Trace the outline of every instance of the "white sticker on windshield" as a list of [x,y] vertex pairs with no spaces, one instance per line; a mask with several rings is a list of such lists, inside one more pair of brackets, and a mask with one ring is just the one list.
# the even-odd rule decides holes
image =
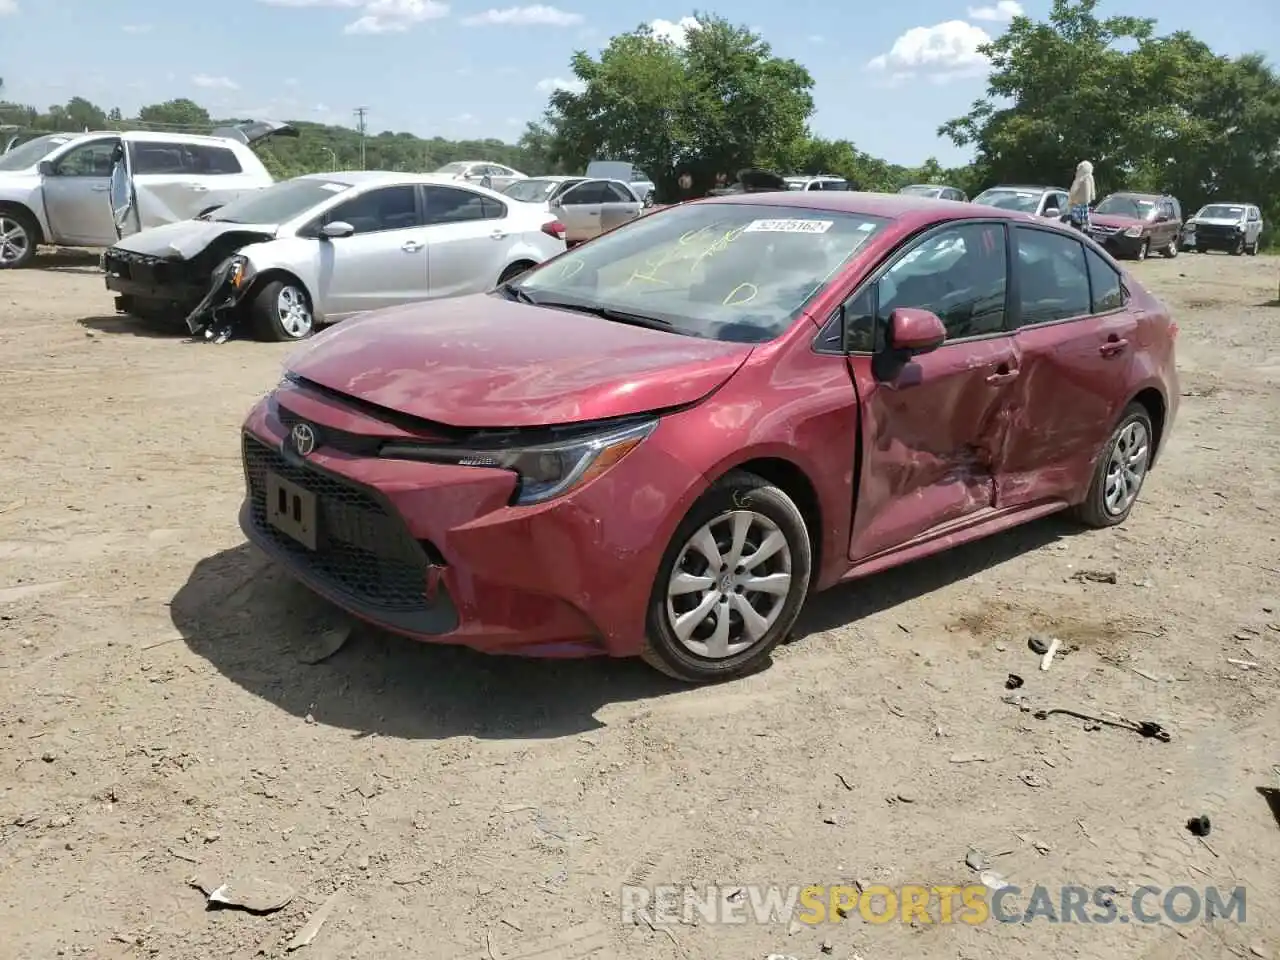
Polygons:
[[833,225],[835,221],[806,219],[776,219],[772,220],[755,220],[743,228],[743,232],[810,233],[817,234],[826,233]]
[[346,184],[332,183],[325,183],[321,185],[323,189],[332,192],[343,192],[348,188]]
[[876,229],[876,224],[872,223],[862,223],[857,229],[858,232],[869,233]]

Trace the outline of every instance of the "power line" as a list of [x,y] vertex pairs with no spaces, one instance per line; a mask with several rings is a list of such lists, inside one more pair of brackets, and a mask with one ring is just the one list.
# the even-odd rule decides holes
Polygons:
[[357,128],[360,139],[360,160],[361,170],[366,169],[366,115],[369,109],[364,106],[358,106],[353,112],[357,119]]

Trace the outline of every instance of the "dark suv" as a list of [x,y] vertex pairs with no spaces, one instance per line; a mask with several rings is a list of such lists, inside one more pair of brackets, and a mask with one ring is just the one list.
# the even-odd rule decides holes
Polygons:
[[1114,256],[1143,260],[1151,253],[1158,253],[1167,258],[1177,257],[1183,226],[1182,209],[1177,199],[1167,195],[1128,193],[1116,193],[1108,196],[1095,207],[1091,215],[1090,234]]

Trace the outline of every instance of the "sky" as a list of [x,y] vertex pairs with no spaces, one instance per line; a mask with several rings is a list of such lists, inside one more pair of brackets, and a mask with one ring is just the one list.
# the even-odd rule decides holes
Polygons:
[[[157,0],[0,0],[0,72],[8,99],[44,107],[78,95],[131,116],[142,104],[188,96],[218,115],[354,124],[354,108],[366,106],[369,131],[408,131],[422,136],[515,138],[545,107],[548,91],[573,82],[568,60],[576,49],[596,53],[614,35],[647,23],[679,44],[692,12],[674,0],[636,0],[616,5],[560,0],[547,4],[489,6],[484,0],[233,0],[196,4]],[[737,0],[717,6],[697,4],[759,32],[777,54],[803,62],[815,79],[813,130],[823,137],[851,139],[859,149],[894,162],[916,165],[933,155],[945,165],[964,162],[968,155],[935,134],[938,124],[963,113],[984,90],[985,62],[975,48],[1003,31],[1014,13],[1044,18],[1051,0],[915,0],[911,3],[856,4],[817,0],[785,5],[758,0]],[[1280,60],[1280,18],[1274,15],[1275,0],[1103,0],[1098,13],[1157,17],[1159,31],[1190,30],[1220,53],[1260,52]]]

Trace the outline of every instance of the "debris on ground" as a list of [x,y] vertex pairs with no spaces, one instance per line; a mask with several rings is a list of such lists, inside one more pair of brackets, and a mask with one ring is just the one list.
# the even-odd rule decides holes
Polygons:
[[1044,720],[1053,715],[1063,715],[1086,721],[1086,729],[1096,729],[1104,725],[1133,731],[1145,738],[1169,742],[1171,738],[1171,734],[1155,721],[1131,721],[1123,719],[1111,720],[1092,716],[1064,708],[1035,711],[1036,719]]
[[985,871],[980,874],[980,881],[990,890],[994,892],[1007,888],[1011,885],[1003,876],[997,873],[989,871]]
[[962,753],[950,755],[949,762],[958,764],[978,762],[986,762],[989,758],[983,754],[975,753]]
[[1060,642],[1057,638],[1053,638],[1050,642],[1042,657],[1040,665],[1040,670],[1045,671],[1049,670],[1052,662],[1059,649]]
[[1073,574],[1071,579],[1080,582],[1088,582],[1106,584],[1116,584],[1118,581],[1118,576],[1115,571],[1082,570]]
[[309,945],[319,933],[321,928],[328,919],[341,898],[342,889],[340,888],[332,893],[311,916],[306,923],[295,935],[287,945],[286,950],[291,952],[305,946]]
[[1210,820],[1208,816],[1202,815],[1188,819],[1186,825],[1187,829],[1195,836],[1200,837],[1205,837],[1209,836],[1211,828]]
[[985,869],[989,862],[985,854],[981,851],[975,848],[970,848],[966,855],[965,860],[966,865],[975,872],[979,872]]
[[1018,775],[1019,779],[1028,786],[1035,788],[1043,787],[1048,785],[1048,780],[1029,770],[1023,770]]
[[277,911],[290,903],[295,895],[295,890],[287,885],[253,877],[235,878],[216,886],[198,878],[191,879],[188,884],[206,893],[209,908],[222,907],[242,910],[255,914],[265,914]]
[[1023,686],[1024,682],[1023,678],[1015,674],[1009,674],[1006,680],[1005,687],[1010,690],[1016,690]]
[[1038,633],[1033,635],[1029,638],[1028,645],[1032,652],[1042,656],[1048,652],[1054,639],[1047,634]]

